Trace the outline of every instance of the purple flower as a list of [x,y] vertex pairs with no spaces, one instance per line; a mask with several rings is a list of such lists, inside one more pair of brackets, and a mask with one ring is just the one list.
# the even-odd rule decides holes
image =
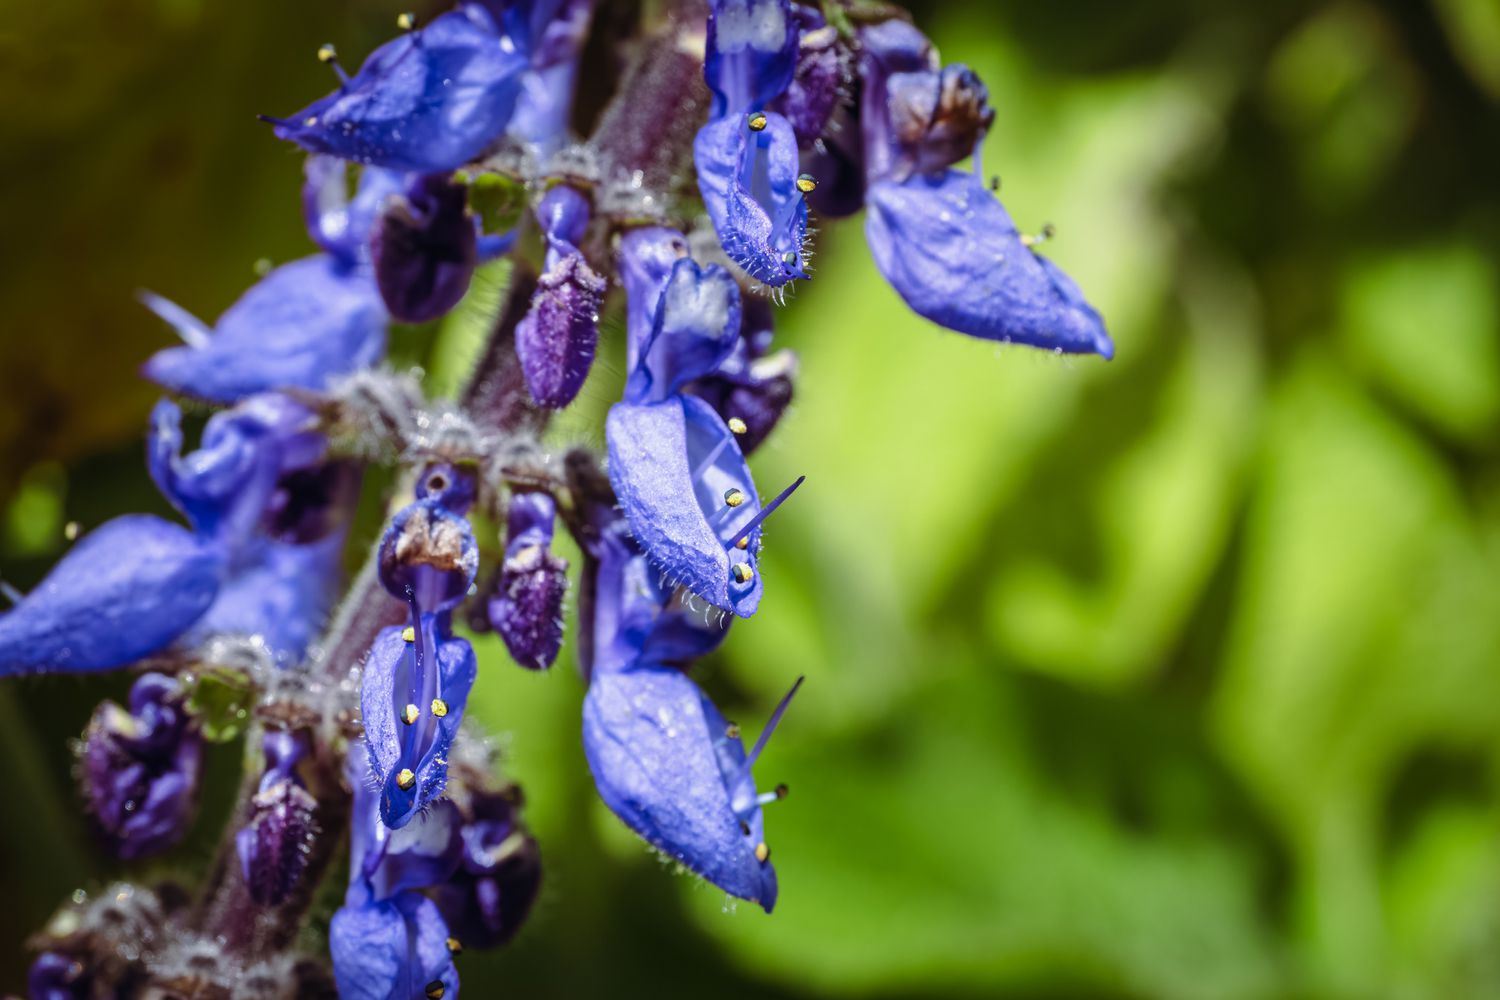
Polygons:
[[516,330],[516,347],[528,389],[538,405],[556,410],[569,404],[576,396],[591,369],[597,347],[599,311],[608,283],[589,266],[579,249],[592,212],[587,198],[572,186],[558,185],[547,191],[535,211],[547,242],[546,265],[529,308]]
[[733,895],[757,902],[769,913],[777,897],[777,883],[765,838],[761,806],[783,793],[758,794],[751,770],[796,689],[795,685],[778,706],[754,748],[746,755],[737,726],[732,726],[680,668],[646,661],[623,671],[595,672],[584,705],[584,747],[598,790],[608,807],[640,836],[685,867]]
[[284,120],[275,120],[275,134],[308,150],[393,170],[423,173],[450,171],[476,158],[506,131],[519,91],[527,60],[480,4],[468,3],[374,50],[354,76],[343,78],[339,89]]
[[86,729],[79,749],[78,775],[88,811],[104,841],[119,858],[133,860],[166,850],[183,838],[196,807],[204,743],[196,725],[183,707],[183,694],[177,680],[160,674],[143,674],[131,688],[128,711],[108,700],[99,706]]
[[567,562],[550,551],[557,505],[549,494],[536,492],[514,494],[509,505],[505,559],[487,607],[489,625],[500,635],[517,664],[533,669],[546,669],[552,665],[560,649],[563,635],[562,605],[567,589]]
[[387,314],[368,271],[323,253],[286,264],[270,272],[222,315],[212,329],[178,306],[154,294],[143,293],[144,304],[174,328],[185,344],[159,351],[142,366],[145,376],[168,390],[212,402],[231,403],[257,393],[283,388],[322,389],[334,378],[375,364],[384,354]]
[[441,173],[414,177],[402,196],[389,197],[372,234],[371,247],[376,282],[383,300],[392,317],[404,323],[422,323],[442,316],[460,301],[467,290],[478,259],[476,221],[467,211],[467,189]]
[[47,951],[40,954],[31,966],[28,975],[28,993],[31,1000],[87,1000],[94,996],[92,977],[82,962],[75,957],[57,952]]

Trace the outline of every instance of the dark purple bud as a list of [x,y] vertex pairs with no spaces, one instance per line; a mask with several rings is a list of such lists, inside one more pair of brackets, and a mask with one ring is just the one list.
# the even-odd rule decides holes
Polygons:
[[379,544],[377,555],[380,581],[393,596],[414,602],[419,612],[439,612],[451,609],[464,599],[477,574],[479,558],[478,547],[468,520],[448,508],[443,499],[427,496],[405,507],[392,518]]
[[803,25],[795,73],[785,93],[772,104],[772,109],[784,115],[792,125],[799,143],[805,146],[824,134],[835,110],[848,94],[852,73],[853,55],[841,41],[835,28],[822,23],[822,16],[805,7],[798,7],[805,19],[820,22],[813,25]]
[[252,800],[252,815],[250,821],[236,833],[235,840],[244,879],[252,899],[259,905],[270,906],[281,903],[297,888],[303,876],[316,831],[317,803],[311,794],[291,779],[283,779],[256,794]]
[[519,818],[519,789],[513,787],[502,793],[477,792],[470,797],[468,822],[462,828],[463,856],[458,870],[434,896],[453,937],[465,946],[481,948],[495,947],[511,939],[527,917],[537,896],[541,880],[541,862],[538,845]]
[[420,323],[440,317],[456,305],[467,291],[477,260],[475,220],[467,213],[466,187],[453,183],[445,173],[419,177],[406,192],[406,198],[393,198],[374,229],[371,247],[378,288],[389,312],[399,322]]
[[86,1000],[93,995],[91,977],[83,963],[74,957],[56,952],[48,951],[40,954],[31,966],[28,977],[28,990],[31,1000]]
[[566,253],[540,277],[529,311],[516,328],[516,347],[529,392],[540,406],[555,409],[568,405],[576,396],[592,367],[598,340],[598,313],[607,285],[578,252]]
[[567,562],[550,551],[556,510],[554,499],[547,493],[534,492],[514,495],[509,509],[505,560],[488,603],[489,623],[503,640],[515,661],[526,668],[548,669],[556,659],[563,637],[562,605],[568,587]]
[[994,110],[989,106],[987,88],[968,67],[956,64],[944,67],[940,74],[928,71],[893,74],[887,82],[888,106],[891,136],[904,150],[914,172],[929,173],[942,170],[971,155],[994,120]]
[[262,520],[262,529],[276,540],[301,545],[316,542],[344,529],[357,502],[362,479],[362,464],[354,461],[332,461],[307,468],[296,469],[282,474],[266,504]]
[[198,727],[184,709],[181,688],[175,679],[159,674],[145,674],[136,681],[129,698],[129,712],[111,701],[100,704],[84,733],[79,753],[78,773],[86,806],[100,834],[113,852],[122,859],[131,860],[158,853],[176,844],[186,831],[195,810],[204,745]]
[[236,834],[235,841],[243,876],[252,899],[261,906],[275,905],[285,900],[297,887],[302,877],[316,831],[317,802],[304,786],[295,769],[308,752],[307,737],[279,730],[267,733],[263,743],[266,765],[257,794],[252,798],[250,819]]

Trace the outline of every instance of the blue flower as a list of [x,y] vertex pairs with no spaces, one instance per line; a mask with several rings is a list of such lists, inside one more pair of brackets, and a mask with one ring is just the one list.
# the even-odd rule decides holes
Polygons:
[[882,181],[868,190],[867,238],[878,267],[914,311],[950,329],[991,340],[1020,343],[1061,352],[1113,355],[1113,346],[1100,317],[1067,275],[1027,245],[1000,203],[974,174],[953,170],[934,176],[916,174],[904,182]]
[[79,749],[79,776],[86,807],[99,833],[116,856],[129,861],[160,852],[180,842],[196,809],[204,743],[195,721],[186,713],[182,688],[174,678],[148,672],[137,679],[130,692],[128,712],[109,700],[99,705],[85,731]]
[[370,786],[363,753],[351,746],[346,769],[353,792],[349,884],[343,906],[333,915],[329,936],[330,951],[340,997],[346,1000],[414,1000],[423,996],[451,1000],[458,996],[458,981],[446,923],[434,902],[418,890],[443,883],[458,865],[460,848],[458,816],[451,803],[439,803],[402,830],[390,830],[378,819],[377,793]]
[[478,157],[506,131],[528,60],[511,38],[503,34],[482,5],[470,3],[438,17],[424,27],[393,40],[373,51],[353,78],[344,78],[339,89],[284,120],[276,121],[275,134],[308,150],[389,169],[422,173],[450,171]]
[[548,669],[555,660],[563,639],[562,605],[567,589],[567,562],[550,551],[557,507],[550,493],[528,492],[513,495],[508,509],[505,557],[493,591],[487,602],[488,624],[496,631],[517,663],[530,669]]
[[740,329],[739,290],[727,272],[713,264],[703,269],[689,259],[677,260],[659,298],[650,339],[640,346],[627,380],[625,400],[612,407],[606,421],[610,479],[637,540],[667,577],[718,607],[746,616],[754,613],[762,590],[756,567],[760,500],[732,431],[708,403],[680,392],[689,381],[712,373],[733,351]]
[[573,187],[563,184],[552,187],[542,198],[535,212],[547,243],[545,267],[528,310],[515,331],[516,349],[530,394],[539,406],[555,409],[568,405],[576,396],[591,370],[597,346],[599,312],[608,283],[591,268],[578,248],[590,219],[591,207],[587,198]]
[[595,671],[584,703],[583,728],[585,752],[600,795],[613,812],[645,840],[692,871],[735,896],[757,902],[769,913],[777,898],[777,881],[766,844],[761,806],[784,793],[758,794],[751,770],[796,688],[782,700],[754,748],[747,756],[737,726],[730,725],[698,686],[679,668],[645,660],[621,671]]
[[715,0],[710,4],[705,77],[715,96],[711,119],[695,137],[694,150],[700,193],[727,255],[749,275],[773,288],[806,276],[804,247],[807,223],[806,182],[800,181],[797,135],[790,121],[765,106],[784,91],[795,76],[799,31],[788,0]]
[[275,268],[222,314],[212,329],[180,307],[152,293],[142,294],[143,303],[174,328],[185,344],[159,351],[142,366],[145,376],[168,390],[212,402],[231,403],[257,393],[283,388],[323,389],[336,377],[373,365],[384,355],[387,314],[368,269],[351,265],[329,255],[319,254]]
[[[152,515],[125,515],[87,534],[13,610],[0,616],[0,674],[100,670],[127,665],[184,638],[191,641],[226,632],[261,635],[272,654],[285,661],[298,659],[329,607],[339,575],[344,525],[352,510],[357,476],[351,469],[324,464],[324,437],[306,428],[311,414],[283,396],[261,396],[209,419],[199,449],[183,456],[179,409],[165,400],[154,410],[147,465],[163,494],[186,516],[192,531]],[[305,491],[308,480],[326,488]]]
[[862,30],[862,122],[866,179],[866,236],[879,270],[915,312],[945,327],[983,339],[1028,345],[1063,353],[1096,353],[1109,359],[1114,348],[1102,321],[1073,282],[1020,235],[1000,202],[986,189],[978,175],[951,168],[974,151],[993,120],[984,85],[962,65],[940,67],[929,41],[911,25],[892,20]]
[[402,828],[441,793],[447,781],[448,759],[478,667],[469,642],[450,634],[451,611],[463,598],[476,577],[478,546],[463,514],[472,498],[472,482],[451,466],[431,466],[423,475],[418,500],[396,514],[382,538],[377,554],[380,579],[389,592],[409,602],[409,625],[383,629],[376,637],[364,667],[360,705],[371,772],[379,791],[379,814],[386,827]]

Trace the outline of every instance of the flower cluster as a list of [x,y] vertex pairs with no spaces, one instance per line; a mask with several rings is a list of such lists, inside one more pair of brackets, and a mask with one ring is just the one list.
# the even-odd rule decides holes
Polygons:
[[[252,980],[291,996],[322,976],[348,998],[456,997],[458,953],[510,940],[540,891],[540,853],[523,820],[520,787],[500,780],[486,738],[464,717],[481,662],[457,623],[496,634],[520,667],[546,671],[564,649],[565,598],[577,592],[583,747],[602,802],[652,847],[723,890],[772,910],[779,892],[761,809],[787,790],[760,791],[752,772],[802,680],[793,682],[750,749],[691,671],[768,597],[759,565],[768,519],[804,482],[799,478],[763,503],[746,459],[771,435],[793,399],[796,356],[773,346],[775,313],[792,283],[810,279],[811,221],[864,211],[868,244],[881,273],[916,312],[961,334],[1064,352],[1113,353],[1098,313],[1016,227],[978,174],[977,149],[994,117],[984,86],[967,67],[942,64],[928,40],[888,8],[852,10],[845,1],[723,0],[680,4],[631,49],[641,61],[597,114],[579,114],[576,90],[595,9],[592,0],[466,0],[422,26],[403,14],[400,34],[347,73],[330,45],[317,53],[338,78],[334,91],[272,125],[276,136],[306,150],[303,214],[317,253],[269,271],[211,327],[158,295],[143,299],[184,341],[149,358],[141,372],[168,393],[150,416],[146,466],[183,521],[129,514],[93,529],[0,622],[0,674],[142,669],[126,707],[101,705],[78,747],[78,773],[88,811],[105,844],[124,860],[170,850],[192,823],[205,744],[245,736],[253,767],[223,853],[194,905],[167,906],[186,894],[143,891],[129,961],[102,947],[90,903],[40,941],[33,995],[68,998],[141,984],[225,996]],[[507,256],[511,290],[460,399],[429,402],[413,378],[382,366],[389,326],[438,320],[465,298],[478,265]],[[541,438],[549,419],[589,385],[612,286],[623,293],[625,378],[605,423],[607,471],[589,448]],[[351,587],[343,587],[355,511],[372,465],[395,464],[403,496]],[[348,843],[347,892],[332,919],[326,967],[290,955],[342,842]],[[583,553],[576,585],[554,544],[561,525]],[[618,140],[630,121],[660,126],[656,149]],[[182,406],[214,409],[189,449]],[[697,92],[669,71],[686,58],[703,77]],[[577,121],[600,122],[591,137],[572,132]]]

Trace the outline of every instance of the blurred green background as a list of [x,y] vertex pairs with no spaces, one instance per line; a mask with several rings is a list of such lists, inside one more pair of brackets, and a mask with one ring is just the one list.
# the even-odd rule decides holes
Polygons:
[[[983,158],[1022,229],[1058,226],[1050,250],[1109,319],[1118,360],[1061,359],[945,334],[908,314],[871,267],[858,221],[824,227],[818,274],[781,314],[781,341],[802,355],[797,405],[753,465],[764,490],[810,476],[768,535],[766,603],[698,673],[752,734],[794,676],[809,679],[758,771],[793,790],[766,818],[783,891],[774,917],[666,869],[595,801],[577,737],[581,684],[568,666],[539,677],[511,667],[493,639],[480,642],[483,672],[471,711],[504,737],[548,865],[544,897],[528,928],[507,952],[462,958],[466,996],[611,996],[1241,998],[1500,997],[1500,7],[1493,0],[1018,2],[918,6],[946,60],[969,62],[988,83],[998,117]],[[144,285],[213,317],[254,279],[254,262],[308,253],[296,205],[300,160],[252,117],[294,109],[329,83],[312,50],[332,39],[353,60],[389,34],[399,2],[69,0],[3,6],[0,70],[0,550],[6,580],[28,587],[61,552],[66,521],[92,526],[123,510],[164,510],[140,463],[144,417],[155,396],[134,367],[170,336],[131,296]],[[22,940],[75,885],[96,886],[119,871],[89,845],[69,778],[67,745],[100,697],[122,692],[122,679],[55,677],[0,686],[0,754],[7,793],[0,830],[0,991],[23,987]],[[200,832],[152,873],[203,867],[233,788],[237,751],[221,748]],[[617,343],[559,437],[602,443],[597,421],[620,381]],[[398,335],[396,354],[450,373],[464,330]]]

